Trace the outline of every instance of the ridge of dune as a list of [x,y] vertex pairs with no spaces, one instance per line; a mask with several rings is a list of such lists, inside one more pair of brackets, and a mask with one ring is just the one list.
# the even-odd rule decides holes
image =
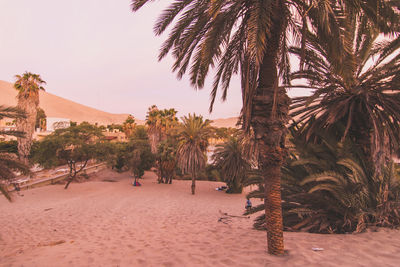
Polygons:
[[[98,123],[99,125],[122,124],[126,119],[129,114],[115,114],[99,110],[64,98],[45,91],[40,91],[40,106],[45,112],[48,117],[65,118],[69,119],[72,121],[80,123],[84,121],[90,122],[91,124]],[[12,83],[0,80],[0,98],[1,100],[0,105],[12,106],[16,106],[17,102],[16,98],[17,92],[14,88]],[[220,128],[223,127],[227,127],[237,128],[236,124],[238,119],[237,117],[231,117],[229,118],[221,118],[213,120],[212,126]],[[144,125],[144,121],[136,118],[135,119],[138,125]]]
[[228,118],[221,118],[213,120],[212,120],[213,122],[211,124],[212,126],[220,128],[224,127],[229,128],[229,127],[233,128],[237,128],[236,124],[238,120],[238,117],[232,117]]
[[[44,91],[40,91],[40,106],[45,112],[48,117],[66,118],[79,123],[86,121],[92,123],[97,123],[100,125],[106,125],[114,123],[116,124],[120,124],[124,122],[129,114],[113,114],[80,104]],[[15,106],[17,102],[16,98],[17,92],[13,87],[13,84],[5,81],[0,81],[0,93],[1,105]],[[144,124],[144,121],[136,119],[137,124]]]

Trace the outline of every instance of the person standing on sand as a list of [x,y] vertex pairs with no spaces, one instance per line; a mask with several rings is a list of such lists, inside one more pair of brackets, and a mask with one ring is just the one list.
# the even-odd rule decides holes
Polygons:
[[245,209],[248,211],[252,208],[252,204],[249,198],[247,198]]

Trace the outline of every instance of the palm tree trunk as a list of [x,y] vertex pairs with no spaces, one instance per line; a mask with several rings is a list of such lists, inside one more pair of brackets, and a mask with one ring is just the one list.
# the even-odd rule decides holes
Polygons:
[[39,100],[38,101],[39,96],[34,95],[30,97],[26,97],[24,95],[18,96],[18,107],[26,112],[26,118],[17,119],[17,130],[25,133],[24,137],[17,137],[18,145],[18,153],[20,159],[24,164],[29,166],[29,155],[33,140],[33,134],[35,130],[35,125],[37,113],[37,109]]
[[277,56],[278,57],[281,36],[285,30],[285,25],[282,25],[279,15],[279,5],[276,5],[277,10],[272,13],[277,15],[272,22],[273,26],[264,57],[260,68],[258,86],[253,100],[253,104],[251,124],[254,130],[255,138],[259,148],[259,163],[265,182],[265,209],[267,230],[268,248],[268,253],[281,256],[284,252],[283,235],[283,223],[281,201],[281,168],[286,154],[285,143],[285,137],[287,132],[286,125],[288,118],[290,99],[287,95],[285,88],[278,88]]
[[191,190],[193,196],[195,193],[195,180],[196,174],[194,171],[192,174],[192,181]]
[[150,133],[149,134],[149,139],[151,147],[151,152],[154,154],[158,153],[157,152],[157,135],[154,131]]

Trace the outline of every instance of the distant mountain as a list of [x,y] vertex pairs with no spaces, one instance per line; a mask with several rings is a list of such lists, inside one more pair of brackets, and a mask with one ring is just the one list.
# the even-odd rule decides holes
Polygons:
[[[40,106],[45,112],[48,117],[66,118],[79,123],[85,121],[92,123],[97,123],[100,125],[106,125],[114,123],[119,124],[123,123],[129,114],[114,114],[98,110],[66,99],[47,92],[41,91],[40,94]],[[17,92],[14,88],[12,83],[0,81],[0,105],[13,106],[17,104],[16,96]],[[136,119],[137,124],[144,124],[144,121]]]

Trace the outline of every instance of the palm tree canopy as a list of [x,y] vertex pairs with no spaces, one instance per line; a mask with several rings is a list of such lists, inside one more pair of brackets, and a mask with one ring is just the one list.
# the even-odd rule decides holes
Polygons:
[[[30,172],[29,167],[19,160],[18,159],[17,155],[0,150],[0,180],[7,180],[11,179],[15,177],[15,172],[21,172],[26,174]],[[0,106],[0,119],[7,118],[24,118],[26,114],[19,109],[15,107],[10,107]],[[0,135],[23,136],[24,132],[12,131],[4,131],[0,131]],[[3,186],[0,182],[0,192],[11,202],[11,198],[8,193],[7,186]]]
[[[17,107],[7,107],[3,105],[0,105],[0,120],[4,119],[5,118],[15,119],[20,118],[26,118],[26,114],[22,110]],[[11,136],[22,137],[24,136],[24,132],[20,131],[8,130],[0,130],[0,135],[6,135]]]
[[[299,40],[302,33],[311,26],[321,39],[336,43],[329,47],[330,53],[336,55],[336,67],[343,66],[340,55],[346,54],[341,38],[334,38],[340,36],[341,29],[337,22],[335,11],[344,3],[349,14],[364,10],[364,14],[385,33],[393,32],[393,24],[399,20],[394,9],[395,1],[378,0],[374,1],[354,0],[337,1],[281,0],[274,1],[256,0],[252,1],[244,0],[229,1],[225,0],[171,0],[171,5],[163,11],[154,27],[155,34],[160,35],[173,23],[175,23],[160,50],[159,59],[163,59],[167,54],[171,52],[175,62],[172,68],[180,78],[189,70],[191,83],[196,88],[202,88],[211,66],[217,68],[211,95],[210,111],[211,111],[220,85],[222,90],[222,100],[226,98],[232,75],[240,73],[242,80],[244,124],[250,119],[250,112],[259,69],[266,51],[271,35],[275,30],[273,24],[274,16],[284,17],[281,32],[278,62],[281,78],[287,82],[290,70],[286,42],[289,33],[295,34],[293,40]],[[145,4],[154,0],[132,0],[132,10],[137,11]],[[279,14],[273,13],[279,5]]]
[[217,145],[212,158],[214,163],[222,172],[225,181],[240,181],[240,185],[242,182],[245,178],[248,172],[251,168],[249,161],[245,157],[244,146],[242,142],[236,137],[229,137],[227,141],[222,144]]
[[[354,139],[371,138],[370,144],[364,144],[370,147],[371,153],[378,157],[387,148],[391,154],[399,148],[400,124],[400,38],[378,41],[379,33],[365,18],[359,17],[355,19],[345,18],[340,22],[350,30],[343,37],[348,45],[347,50],[351,52],[343,60],[349,70],[345,73],[338,70],[332,62],[335,61],[326,49],[326,44],[320,42],[319,37],[309,31],[305,51],[305,64],[303,69],[292,74],[292,80],[305,79],[309,84],[298,86],[314,89],[313,95],[309,97],[301,97],[294,99],[292,107],[292,115],[297,117],[297,123],[302,123],[308,125],[308,138],[321,129],[330,129],[334,124],[341,123],[344,127],[342,134],[342,141],[348,134]],[[291,48],[292,52],[300,58],[302,52],[300,48]]]
[[[15,177],[15,171],[21,172],[27,174],[25,173],[29,173],[29,167],[24,164],[20,161],[19,161],[17,156],[14,154],[3,151],[0,151],[0,179],[2,180],[6,180],[11,179]],[[4,131],[0,134],[5,135],[9,135],[9,132],[5,131]],[[13,133],[12,131],[10,135],[14,135],[14,131]]]
[[150,131],[153,131],[150,129],[164,131],[173,126],[178,120],[176,116],[177,112],[175,109],[171,108],[172,109],[166,109],[160,110],[154,105],[149,108],[149,109],[146,116],[146,123],[149,127]]
[[19,91],[19,96],[23,96],[27,98],[33,94],[36,95],[40,90],[44,90],[44,87],[41,85],[46,83],[38,74],[34,74],[29,72],[26,72],[22,75],[15,75],[16,81],[13,86]]
[[183,123],[180,125],[179,132],[180,133],[179,142],[177,153],[178,161],[178,165],[183,172],[188,172],[193,174],[204,168],[206,163],[206,157],[205,153],[208,146],[208,139],[212,133],[210,123],[212,122],[208,120],[203,120],[202,116],[193,115],[189,114],[189,115],[182,118]]

